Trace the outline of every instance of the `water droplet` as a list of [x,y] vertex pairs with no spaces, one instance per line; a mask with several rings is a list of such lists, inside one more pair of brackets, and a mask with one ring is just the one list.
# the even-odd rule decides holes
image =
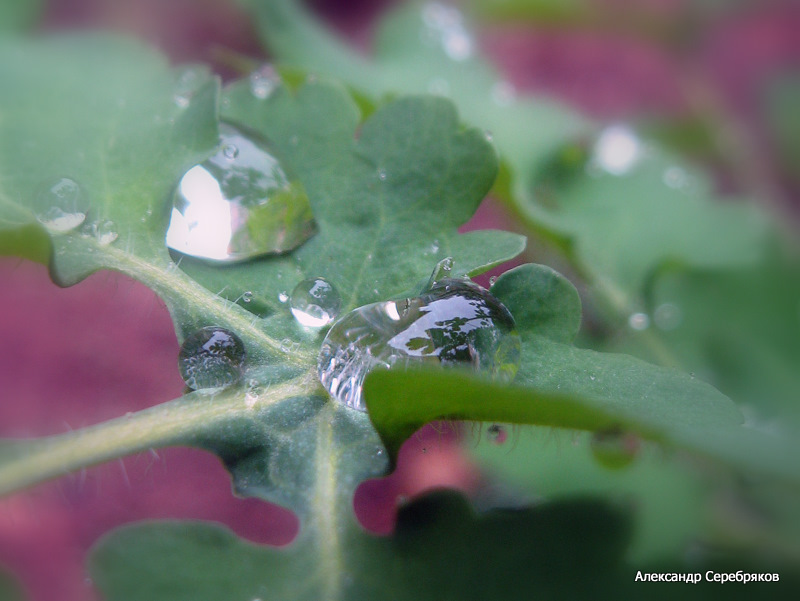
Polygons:
[[186,338],[180,349],[179,360],[179,367],[182,378],[189,387],[196,390],[209,388],[226,387],[234,384],[240,380],[245,356],[244,344],[235,334],[221,327],[209,326],[201,329]]
[[677,305],[670,303],[663,303],[656,308],[653,315],[653,321],[658,328],[664,331],[670,331],[676,329],[682,321],[683,317],[681,309]]
[[617,428],[613,428],[606,430],[598,431],[593,434],[590,443],[590,447],[595,460],[606,468],[613,469],[618,469],[628,466],[634,459],[638,452],[641,443],[639,438],[635,435]]
[[180,70],[177,74],[175,80],[175,86],[173,96],[173,101],[178,108],[184,109],[188,107],[192,99],[209,77],[207,72],[204,68],[197,66],[190,66]]
[[366,410],[362,398],[362,386],[367,373],[373,369],[429,363],[436,365],[465,365],[498,379],[511,380],[516,374],[520,359],[520,343],[513,318],[504,305],[483,288],[466,279],[445,278],[437,281],[418,297],[373,303],[354,310],[335,323],[323,342],[318,360],[318,371],[321,383],[337,401],[359,410]]
[[244,303],[248,303],[252,302],[254,295],[255,294],[251,291],[245,291],[242,295],[242,300]]
[[686,187],[688,183],[688,176],[685,170],[679,167],[671,167],[666,169],[663,176],[664,183],[669,187],[675,189],[682,189]]
[[487,429],[487,439],[492,443],[497,445],[501,445],[505,443],[508,437],[508,433],[504,426],[497,424],[491,424]]
[[301,183],[291,177],[270,150],[266,142],[253,133],[243,131],[229,124],[220,123],[221,141],[217,153],[206,161],[191,168],[181,179],[174,194],[172,215],[166,238],[166,246],[185,254],[214,261],[235,262],[270,253],[283,252],[295,248],[313,234],[315,225],[306,193]]
[[431,3],[422,8],[422,20],[425,28],[421,35],[423,41],[430,44],[438,44],[449,58],[456,61],[465,61],[474,55],[474,40],[465,26],[463,14],[457,9],[441,3]]
[[590,379],[591,381],[595,381],[596,380],[596,376],[594,374],[590,374]]
[[377,170],[378,177],[380,181],[385,181],[387,178],[387,174],[386,170],[382,168]]
[[317,277],[302,281],[296,286],[291,295],[291,312],[300,324],[307,327],[318,328],[332,323],[339,313],[342,302],[339,294],[332,284],[323,278]]
[[439,240],[435,238],[430,247],[430,253],[435,254],[439,251],[440,247]]
[[281,84],[281,79],[279,74],[275,68],[269,64],[264,64],[250,74],[249,79],[250,90],[253,95],[260,100],[264,100],[270,97],[273,93]]
[[49,181],[42,185],[36,197],[32,207],[38,221],[51,230],[57,232],[67,232],[76,228],[84,222],[88,208],[88,202],[80,185],[75,181],[66,177],[60,177]]
[[446,257],[437,263],[432,272],[427,285],[426,289],[429,290],[438,282],[443,279],[450,277],[454,262],[452,257]]
[[629,327],[635,330],[640,331],[646,330],[649,327],[650,321],[649,317],[646,313],[638,312],[630,315],[628,321]]
[[498,276],[492,276],[489,278],[489,282],[490,286],[493,286],[496,282],[498,278]]
[[491,131],[487,130],[485,130],[484,133],[484,137],[487,142],[492,142],[493,140],[493,135]]
[[280,303],[285,303],[289,300],[289,296],[287,292],[283,291],[278,294],[278,299]]
[[492,86],[491,93],[491,98],[495,104],[501,107],[505,107],[509,106],[515,102],[517,94],[515,87],[510,82],[504,81],[499,81]]
[[237,147],[233,144],[227,144],[223,146],[222,151],[224,155],[227,159],[231,160],[235,159],[238,155],[239,151]]
[[91,224],[90,232],[96,239],[98,244],[101,246],[106,246],[114,242],[118,238],[118,234],[115,228],[115,224],[110,220],[101,219]]
[[628,173],[640,160],[642,152],[641,144],[638,137],[630,127],[623,125],[612,125],[605,128],[600,134],[594,146],[593,153],[593,163],[608,173],[619,176]]

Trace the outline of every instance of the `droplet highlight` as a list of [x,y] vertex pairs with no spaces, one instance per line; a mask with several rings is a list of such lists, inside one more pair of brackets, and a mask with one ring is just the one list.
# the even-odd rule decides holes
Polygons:
[[362,392],[365,376],[374,369],[390,369],[394,366],[404,366],[428,364],[440,366],[468,366],[495,379],[510,381],[516,375],[520,360],[520,342],[513,318],[507,308],[486,290],[467,279],[444,278],[437,281],[418,297],[367,304],[350,312],[334,324],[323,342],[318,360],[318,373],[321,382],[335,400],[357,410],[365,410]]
[[35,198],[32,207],[37,220],[51,231],[62,233],[68,232],[78,227],[85,221],[88,208],[88,203],[82,187],[74,180],[67,177],[58,177],[43,184]]
[[202,328],[186,338],[180,349],[179,358],[179,369],[182,377],[187,386],[195,390],[232,386],[240,380],[245,359],[245,350],[243,342],[232,332],[221,327],[211,326]]
[[592,160],[592,165],[598,167],[604,171],[613,175],[620,176],[630,172],[638,163],[642,155],[642,145],[637,135],[630,127],[623,125],[611,125],[602,130],[594,146]]
[[264,64],[250,74],[249,79],[249,85],[252,95],[261,100],[265,100],[270,97],[273,93],[281,84],[281,77],[275,68],[269,64]]
[[645,313],[637,312],[630,315],[628,320],[628,324],[631,329],[638,331],[643,331],[648,328],[650,324],[650,320],[649,316]]
[[323,278],[319,277],[301,281],[292,292],[290,302],[291,311],[296,320],[305,327],[318,328],[328,325],[336,319],[341,309],[342,301],[338,292],[330,282]]
[[298,246],[314,234],[315,226],[307,195],[301,183],[291,175],[273,153],[266,141],[253,132],[246,132],[228,123],[220,123],[220,144],[215,155],[190,169],[181,179],[174,193],[171,217],[166,237],[167,246],[181,253],[218,262],[238,262],[266,254],[285,252]]

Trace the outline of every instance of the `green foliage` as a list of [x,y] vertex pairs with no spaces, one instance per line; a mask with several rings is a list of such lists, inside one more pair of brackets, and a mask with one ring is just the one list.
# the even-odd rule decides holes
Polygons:
[[[261,98],[244,79],[225,88],[202,67],[170,68],[161,56],[133,41],[99,35],[0,40],[0,252],[47,263],[55,283],[68,286],[101,269],[117,270],[150,286],[168,304],[179,340],[210,324],[227,328],[242,338],[248,354],[242,382],[227,389],[198,391],[128,417],[42,440],[0,441],[0,491],[7,493],[66,471],[146,449],[187,444],[215,453],[230,471],[236,493],[282,504],[298,513],[300,536],[284,550],[255,546],[218,527],[196,523],[155,523],[127,527],[105,537],[91,557],[92,576],[108,599],[353,599],[574,598],[602,592],[623,599],[639,592],[629,588],[634,561],[664,560],[687,571],[678,555],[693,536],[727,543],[708,526],[699,465],[719,476],[762,482],[760,501],[774,513],[755,538],[762,548],[791,558],[797,544],[774,535],[777,527],[799,523],[793,503],[776,501],[800,481],[795,432],[765,427],[711,385],[673,365],[695,365],[698,373],[728,374],[713,383],[770,414],[796,412],[797,269],[782,251],[767,255],[768,219],[750,206],[717,203],[705,178],[651,147],[621,173],[597,171],[598,127],[573,112],[541,99],[514,100],[505,84],[470,51],[453,59],[438,41],[420,37],[420,8],[406,6],[380,28],[375,61],[355,55],[288,0],[253,4],[266,40],[286,66],[290,81]],[[590,285],[608,330],[622,331],[631,311],[648,311],[658,327],[658,307],[679,306],[684,325],[603,338],[597,346],[628,349],[671,367],[573,345],[581,322],[581,302],[573,284],[547,266],[527,264],[501,275],[491,290],[513,313],[522,339],[523,361],[513,384],[498,384],[461,371],[377,371],[366,380],[367,415],[333,403],[316,379],[317,351],[325,333],[300,326],[279,298],[307,277],[324,277],[341,292],[344,313],[366,303],[416,294],[438,260],[453,256],[457,276],[475,276],[522,253],[524,237],[499,231],[459,233],[493,185],[532,229],[555,242]],[[396,533],[382,539],[363,532],[352,511],[353,493],[361,481],[387,473],[402,443],[424,424],[437,419],[500,422],[592,431],[623,429],[649,441],[627,477],[612,478],[582,455],[548,456],[534,444],[520,443],[516,459],[499,458],[489,442],[476,451],[485,464],[529,494],[554,499],[533,508],[477,514],[462,497],[445,492],[420,499],[401,509]],[[318,230],[308,241],[289,253],[223,266],[170,254],[164,243],[175,183],[187,169],[215,152],[220,118],[261,134],[305,188]],[[60,177],[77,182],[85,223],[59,232],[40,221],[41,198]],[[643,500],[639,513],[626,506],[628,494]],[[575,469],[552,474],[553,464],[563,460]],[[265,231],[285,216],[261,216]]]

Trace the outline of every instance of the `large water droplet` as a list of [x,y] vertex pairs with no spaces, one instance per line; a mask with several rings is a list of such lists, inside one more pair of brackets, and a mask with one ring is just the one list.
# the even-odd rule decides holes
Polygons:
[[593,455],[596,461],[605,467],[612,469],[619,469],[627,466],[633,461],[638,452],[641,443],[637,436],[629,432],[625,432],[616,427],[610,429],[596,432],[592,435],[590,446]]
[[216,154],[202,163],[191,168],[181,179],[175,192],[172,214],[166,240],[168,247],[185,254],[214,261],[235,262],[266,254],[291,250],[309,238],[314,233],[314,222],[307,196],[301,183],[291,177],[273,154],[264,140],[252,132],[246,132],[223,122],[220,126],[221,141]]
[[73,230],[84,222],[88,208],[88,202],[80,185],[75,181],[66,177],[60,177],[49,181],[42,185],[33,203],[33,209],[38,221],[51,230],[58,232],[67,232]]
[[179,367],[182,378],[189,387],[196,390],[209,388],[226,387],[234,384],[242,378],[242,369],[245,357],[245,350],[242,341],[233,333],[221,327],[209,326],[196,331],[186,339],[181,347],[179,355]]
[[317,277],[302,281],[296,286],[291,295],[291,312],[300,324],[307,327],[318,328],[332,323],[339,313],[342,302],[339,294],[332,284],[323,278]]
[[499,379],[510,380],[516,375],[520,359],[520,343],[513,318],[504,305],[487,291],[470,280],[443,278],[417,297],[396,301],[384,301],[363,306],[349,313],[334,324],[323,342],[318,361],[318,371],[321,383],[337,401],[356,409],[365,410],[362,394],[363,380],[371,369],[429,363],[437,365],[466,365]]

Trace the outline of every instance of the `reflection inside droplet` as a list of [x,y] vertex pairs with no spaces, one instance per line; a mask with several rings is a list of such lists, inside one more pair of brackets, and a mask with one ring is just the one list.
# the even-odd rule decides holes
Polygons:
[[291,311],[293,315],[301,325],[312,328],[319,328],[330,324],[338,315],[341,308],[341,297],[332,284],[323,278],[319,277],[301,281],[295,288],[291,295]]
[[224,122],[220,126],[221,141],[216,154],[202,163],[191,168],[181,179],[174,194],[173,207],[166,242],[169,247],[184,254],[217,261],[235,262],[266,254],[291,250],[313,235],[314,223],[308,199],[301,183],[290,176],[263,139],[251,132],[246,132]]
[[85,221],[88,208],[88,202],[82,187],[73,179],[66,177],[59,177],[45,182],[32,202],[33,211],[38,221],[54,232],[67,232],[76,228]]

